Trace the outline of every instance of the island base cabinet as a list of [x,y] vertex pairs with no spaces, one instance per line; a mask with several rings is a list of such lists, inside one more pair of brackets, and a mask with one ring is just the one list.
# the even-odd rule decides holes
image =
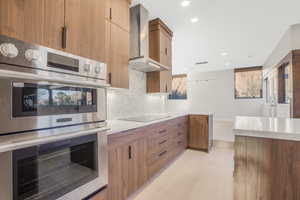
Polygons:
[[296,200],[300,199],[300,142],[296,141],[292,141],[260,138],[237,136],[235,144],[235,158],[234,181],[234,200]]

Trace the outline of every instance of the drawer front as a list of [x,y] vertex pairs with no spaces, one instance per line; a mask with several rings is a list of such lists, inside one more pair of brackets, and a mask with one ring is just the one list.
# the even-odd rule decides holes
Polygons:
[[169,153],[172,147],[171,145],[168,146],[163,148],[159,151],[158,152],[149,154],[148,159],[148,164],[150,164],[150,165],[160,160],[164,159],[165,156],[167,156],[165,155]]
[[162,137],[169,134],[170,131],[168,127],[167,123],[163,124],[161,124],[151,127],[151,129],[150,133],[149,133],[151,138],[155,138]]
[[156,154],[156,159],[152,161],[149,165],[148,171],[149,177],[151,177],[153,176],[163,168],[166,164],[170,156],[170,152],[167,150],[165,150],[161,152]]
[[187,146],[187,138],[183,135],[184,136],[177,137],[173,139],[173,146],[174,148],[179,147],[186,148]]
[[163,150],[163,149],[167,149],[173,142],[173,139],[169,133],[168,135],[164,135],[160,137],[157,137],[149,138],[148,149],[150,150],[148,151],[150,154],[157,153]]

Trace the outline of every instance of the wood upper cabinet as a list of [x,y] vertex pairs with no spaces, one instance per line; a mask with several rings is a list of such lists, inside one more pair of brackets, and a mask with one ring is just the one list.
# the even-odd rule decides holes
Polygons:
[[41,44],[48,47],[55,49],[62,50],[62,36],[64,24],[64,17],[65,15],[64,10],[64,6],[65,0],[40,0],[41,2],[43,1],[45,2],[44,21],[44,30],[43,34],[44,36],[43,41]]
[[109,77],[108,79],[111,86],[119,88],[129,88],[129,76],[128,72],[129,58],[129,32],[128,32],[116,25],[112,23],[110,23],[110,44],[108,68]]
[[212,120],[209,116],[205,115],[190,115],[189,118],[189,125],[188,144],[189,148],[195,149],[208,151],[211,149],[212,145],[212,124],[211,120]]
[[149,39],[149,47],[150,49],[149,54],[150,58],[151,58],[170,68],[172,67],[172,41],[173,33],[160,19],[156,19],[149,22],[149,32],[150,30]]
[[0,33],[14,38],[60,50],[63,50],[70,53],[102,62],[105,62],[105,36],[106,32],[105,19],[105,12],[106,0],[21,0],[0,0]]
[[107,54],[108,74],[108,82],[112,87],[121,88],[129,88],[129,73],[128,69],[129,61],[129,28],[130,24],[129,17],[129,8],[131,1],[129,0],[106,0],[106,6],[105,17],[108,29],[106,35],[107,41],[106,50]]
[[109,200],[124,200],[130,195],[134,192],[146,182],[148,177],[147,174],[147,140],[143,138],[114,148],[109,151],[109,181],[108,192]]
[[131,3],[131,0],[108,0],[110,1],[109,3],[110,7],[109,8],[110,10],[109,17],[111,21],[111,22],[125,30],[129,32],[130,28],[130,23],[129,16],[130,18],[129,11],[129,7]]
[[154,20],[150,21],[149,26],[149,56],[153,59],[170,68],[171,69],[167,71],[157,72],[153,72],[147,73],[147,93],[170,93],[172,89],[172,38],[173,34],[171,30],[159,19]]
[[71,53],[92,59],[104,62],[106,61],[105,52],[106,24],[105,23],[105,5],[106,5],[104,0],[65,0],[66,2],[65,24],[66,28],[66,51]]
[[57,49],[61,49],[62,39],[61,35],[64,24],[64,0],[0,0],[0,33],[7,36],[28,42],[46,46]]

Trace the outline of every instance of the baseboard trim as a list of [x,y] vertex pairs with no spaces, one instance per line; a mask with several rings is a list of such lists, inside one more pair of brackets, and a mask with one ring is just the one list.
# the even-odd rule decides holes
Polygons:
[[233,149],[234,147],[234,142],[232,141],[214,140],[213,141],[213,147],[216,148],[226,148]]

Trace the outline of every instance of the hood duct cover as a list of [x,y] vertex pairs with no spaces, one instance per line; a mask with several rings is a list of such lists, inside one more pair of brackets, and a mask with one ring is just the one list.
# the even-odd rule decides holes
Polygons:
[[161,71],[168,70],[169,68],[154,60],[149,57],[149,14],[147,10],[140,4],[130,8],[130,56],[129,67],[138,71],[146,72]]

